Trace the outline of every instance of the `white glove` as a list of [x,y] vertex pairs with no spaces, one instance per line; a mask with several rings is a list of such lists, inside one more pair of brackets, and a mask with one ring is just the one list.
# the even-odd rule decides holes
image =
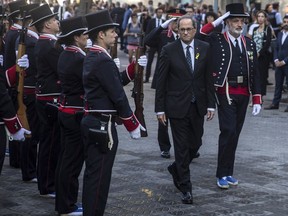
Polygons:
[[27,53],[26,55],[25,53],[22,57],[17,60],[17,62],[18,66],[25,69],[29,68],[29,61]]
[[254,104],[253,107],[252,115],[254,115],[254,116],[259,114],[261,109],[261,105],[259,104]]
[[216,19],[216,20],[212,22],[213,26],[215,27],[221,24],[223,20],[227,18],[230,14],[230,11],[227,12],[220,17]]
[[146,55],[142,55],[142,57],[141,55],[137,62],[140,66],[145,67],[146,67],[147,63],[147,59]]
[[86,45],[85,48],[91,48],[93,45],[91,39],[87,39]]
[[169,24],[173,21],[177,19],[174,17],[170,19],[165,21],[165,22],[161,24],[161,27],[165,29],[168,28]]
[[120,69],[120,59],[118,58],[114,58],[116,59],[113,59],[118,69]]
[[27,135],[31,134],[31,131],[29,131],[23,128],[22,127],[19,131],[14,134],[11,135],[12,139],[18,141],[25,141],[25,136],[27,133]]
[[0,55],[0,65],[3,66],[3,55]]
[[130,132],[129,132],[132,139],[137,139],[141,137],[141,129],[142,131],[146,131],[146,130],[140,123],[139,126],[134,130]]

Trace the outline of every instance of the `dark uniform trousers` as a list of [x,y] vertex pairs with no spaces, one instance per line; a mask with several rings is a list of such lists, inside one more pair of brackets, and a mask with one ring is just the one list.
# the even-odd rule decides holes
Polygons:
[[232,100],[232,104],[229,106],[227,98],[225,94],[218,94],[218,98],[219,102],[218,111],[220,131],[219,139],[218,152],[218,164],[216,174],[216,178],[221,178],[224,176],[228,176],[233,175],[233,171],[235,158],[235,154],[238,142],[239,136],[243,126],[245,118],[247,108],[249,101],[249,96],[243,95],[229,95]]
[[96,117],[91,115],[87,115],[82,119],[81,126],[83,139],[84,143],[85,153],[85,165],[86,167],[84,175],[83,186],[83,196],[82,200],[83,204],[83,216],[102,216],[104,213],[108,195],[110,185],[112,169],[114,162],[118,145],[118,137],[117,132],[115,126],[115,122],[112,122],[111,130],[114,143],[111,152],[109,149],[107,153],[102,153],[98,146],[93,142],[89,141],[89,136],[88,134],[89,128],[93,128],[99,126],[99,122]]
[[7,140],[7,136],[4,123],[1,122],[0,127],[0,139],[1,137],[0,146],[0,176],[1,174],[3,165],[5,157],[6,145]]
[[197,107],[195,103],[191,103],[188,111],[184,118],[169,118],[171,125],[172,134],[173,138],[175,154],[175,161],[179,178],[181,180],[179,183],[181,192],[192,192],[192,185],[190,179],[190,173],[189,166],[195,155],[198,151],[202,143],[203,128],[204,122],[204,117],[199,115]]
[[84,147],[81,135],[80,120],[77,115],[69,114],[63,112],[59,112],[58,115],[61,132],[61,149],[57,166],[56,173],[56,210],[59,214],[63,214],[75,211],[78,207],[74,204],[77,203],[79,184],[78,178],[82,169],[84,161]]
[[21,168],[22,174],[22,180],[24,181],[28,181],[32,179],[37,177],[36,173],[37,155],[37,147],[39,140],[39,121],[38,116],[36,113],[36,109],[35,100],[36,102],[35,94],[25,94],[24,97],[24,103],[26,106],[26,112],[29,125],[32,135],[32,137],[25,140],[24,143],[19,143],[20,145]]
[[168,128],[169,122],[167,117],[167,119],[166,126],[159,122],[158,123],[158,133],[157,137],[160,149],[160,151],[169,151],[171,147],[170,139],[169,138]]
[[37,113],[39,118],[40,126],[40,138],[39,142],[38,163],[37,171],[38,183],[38,188],[41,195],[55,192],[55,172],[57,164],[58,156],[60,149],[60,132],[59,125],[57,119],[55,119],[49,123],[46,110],[46,105],[47,101],[40,100],[36,99],[36,105]]
[[148,82],[151,75],[151,71],[152,65],[154,58],[155,55],[158,49],[154,47],[150,47],[147,52],[148,54],[147,64],[146,69],[145,77],[145,81]]

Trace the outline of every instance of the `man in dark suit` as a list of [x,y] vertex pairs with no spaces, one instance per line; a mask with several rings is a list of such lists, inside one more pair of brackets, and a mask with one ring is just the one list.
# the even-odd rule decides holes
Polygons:
[[[283,19],[283,27],[282,25],[283,30],[278,34],[277,39],[277,43],[273,53],[274,55],[274,62],[276,67],[275,74],[275,81],[276,85],[275,86],[274,97],[272,103],[272,104],[267,107],[263,108],[266,110],[279,109],[279,104],[281,100],[283,87],[283,83],[285,78],[285,76],[287,80],[288,74],[288,37],[287,39],[288,31],[288,17],[286,14]],[[288,105],[287,108],[283,111],[288,112]]]
[[[156,28],[153,29],[150,33],[145,36],[145,44],[151,48],[155,48],[158,52],[158,56],[155,71],[152,82],[152,88],[156,89],[156,85],[158,77],[159,70],[159,66],[158,66],[160,54],[163,47],[167,44],[175,41],[178,37],[178,30],[177,23],[176,19],[180,17],[187,12],[183,10],[179,9],[174,9],[167,11],[168,20]],[[161,157],[166,158],[170,158],[170,151],[171,145],[168,132],[168,120],[165,125],[158,123],[158,141],[160,148],[161,153]]]
[[[200,32],[210,44],[212,48],[211,52],[218,54],[213,56],[209,63],[211,67],[218,100],[218,110],[220,133],[219,137],[218,160],[216,175],[217,179],[217,184],[219,188],[226,189],[231,185],[238,185],[238,180],[233,177],[235,156],[237,146],[240,134],[243,126],[251,92],[252,96],[253,109],[252,114],[255,115],[259,114],[261,109],[261,85],[260,75],[258,70],[257,53],[255,44],[250,38],[242,36],[245,19],[250,15],[244,12],[244,7],[242,3],[233,3],[226,6],[227,13],[214,21],[203,26]],[[219,26],[224,19],[226,23],[226,30],[223,34],[218,32],[211,33],[215,27]]]
[[[164,23],[164,21],[162,18],[163,10],[162,8],[158,8],[155,10],[156,16],[156,17],[151,19],[148,23],[148,25],[145,33],[146,35],[148,34],[154,29],[161,26],[162,23]],[[145,80],[144,82],[148,83],[151,73],[151,67],[153,62],[154,56],[157,51],[157,47],[149,47],[147,52],[148,54],[148,60],[146,69]]]
[[159,74],[157,82],[155,110],[158,119],[161,124],[165,125],[168,116],[171,124],[171,128],[173,136],[175,156],[175,162],[167,168],[172,175],[175,186],[182,192],[182,204],[193,204],[192,191],[192,185],[190,179],[190,172],[189,165],[200,147],[203,133],[204,115],[207,115],[207,120],[211,120],[214,116],[215,106],[214,90],[212,76],[209,72],[209,57],[210,49],[209,44],[194,38],[196,31],[196,23],[190,15],[184,15],[178,19],[178,29],[180,40],[177,40],[163,47],[160,57],[159,64]]

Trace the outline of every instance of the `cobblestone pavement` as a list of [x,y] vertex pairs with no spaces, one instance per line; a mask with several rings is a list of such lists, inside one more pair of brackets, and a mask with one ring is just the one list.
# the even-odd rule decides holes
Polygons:
[[[193,188],[194,205],[181,205],[181,195],[174,186],[170,175],[167,170],[167,166],[174,160],[173,151],[170,159],[161,159],[157,139],[157,122],[154,112],[154,93],[149,83],[144,86],[145,93],[144,110],[148,136],[139,140],[131,140],[123,126],[118,126],[118,131],[120,143],[113,171],[112,181],[105,216],[191,216],[263,216],[267,215],[284,216],[288,215],[288,167],[287,163],[288,157],[287,139],[288,113],[283,112],[288,103],[281,103],[279,110],[262,110],[259,116],[251,116],[252,108],[248,108],[246,120],[241,136],[237,152],[234,176],[239,179],[239,185],[223,191],[217,187],[215,174],[217,158],[217,142],[219,133],[217,115],[211,122],[205,122],[205,132],[203,138],[203,145],[200,150],[201,156],[190,165]],[[35,183],[22,183],[20,170],[9,167],[6,160],[0,180],[0,216],[30,216],[50,216],[57,215],[54,210],[54,200],[40,197]],[[264,99],[264,106],[271,103],[274,86],[268,86],[268,94]],[[127,95],[131,95],[132,84],[126,87]],[[274,79],[271,70],[270,78],[273,83]],[[78,196],[81,203],[81,189]],[[282,97],[287,100],[287,93]],[[123,55],[121,61],[125,61]]]

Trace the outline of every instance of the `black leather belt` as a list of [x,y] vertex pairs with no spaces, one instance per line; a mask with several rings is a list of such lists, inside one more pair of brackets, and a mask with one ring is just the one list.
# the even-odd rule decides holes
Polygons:
[[244,86],[248,86],[248,76],[236,76],[234,77],[228,77],[228,84],[232,86],[239,86],[237,85]]
[[94,112],[85,112],[86,115],[90,115],[94,116],[98,118],[107,118],[107,120],[110,116],[111,114],[112,118],[111,116],[111,121],[115,121],[116,116],[114,112],[114,114],[110,113],[106,113]]

